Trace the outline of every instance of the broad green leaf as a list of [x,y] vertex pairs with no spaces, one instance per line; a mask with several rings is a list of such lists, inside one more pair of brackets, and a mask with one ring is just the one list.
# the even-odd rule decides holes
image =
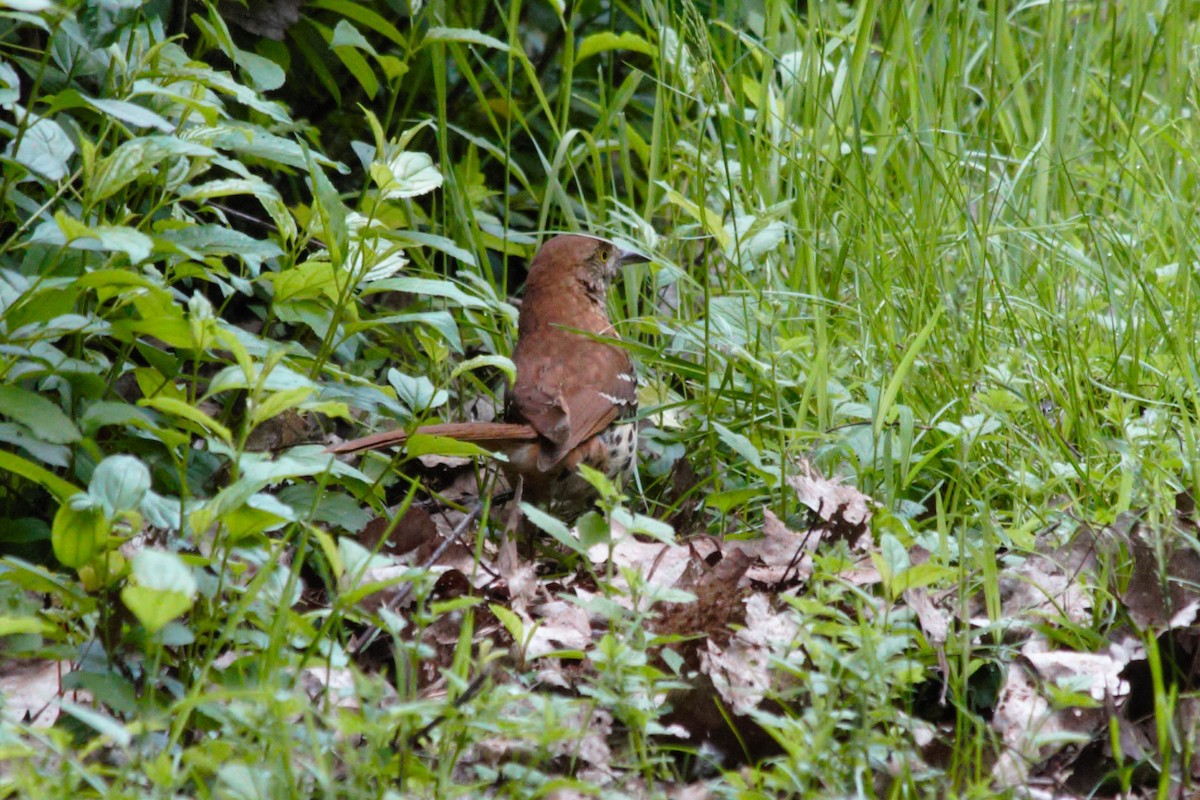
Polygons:
[[0,615],[0,638],[20,634],[52,634],[56,628],[50,623],[38,617],[31,616],[19,617]]
[[132,733],[119,721],[101,711],[61,699],[59,703],[61,709],[113,743],[117,747],[123,749],[128,748],[133,738]]
[[387,373],[388,382],[396,391],[398,398],[415,414],[427,410],[437,408],[445,404],[450,399],[446,390],[436,389],[431,381],[425,376],[409,376],[391,367]]
[[[278,136],[256,126],[246,123],[228,124],[189,131],[189,138],[206,143],[212,147],[301,169],[307,169],[306,151],[296,141]],[[314,160],[323,166],[336,168],[341,175],[350,172],[346,166],[314,153]]]
[[712,424],[716,430],[720,439],[724,443],[745,460],[760,470],[764,468],[761,455],[759,451],[746,436],[732,431],[714,420]]
[[372,178],[379,187],[384,199],[398,199],[416,197],[433,191],[443,184],[443,176],[429,155],[423,152],[397,151],[393,148],[390,152],[385,153],[383,159],[372,163],[369,171]]
[[196,201],[207,200],[216,197],[225,197],[235,195],[249,195],[261,198],[267,197],[278,198],[278,192],[269,184],[257,178],[228,178],[211,181],[194,186],[184,187],[179,194],[180,199]]
[[329,43],[331,47],[350,47],[362,50],[374,56],[379,55],[370,43],[353,24],[346,19],[340,19],[335,26]]
[[178,554],[147,548],[138,552],[132,560],[130,582],[121,592],[122,601],[149,632],[156,632],[168,623],[191,609],[197,592],[196,579]]
[[55,516],[51,530],[51,542],[55,556],[65,567],[77,569],[89,563],[100,554],[108,540],[109,520],[102,509],[86,495],[77,495],[70,500],[61,504]]
[[164,133],[171,133],[176,126],[155,112],[141,105],[128,101],[112,99],[97,99],[82,95],[83,100],[88,104],[107,115],[138,128],[154,128]]
[[102,506],[111,518],[124,511],[137,510],[150,488],[151,480],[149,469],[138,459],[128,455],[114,455],[105,458],[94,470],[88,488],[88,494]]
[[350,537],[344,536],[338,539],[337,546],[339,559],[344,566],[346,576],[358,580],[367,569],[393,567],[394,563],[391,559],[374,554]]
[[455,367],[450,376],[451,380],[466,372],[485,367],[500,369],[506,376],[510,385],[515,382],[516,374],[515,365],[510,358],[499,355],[481,355],[460,363]]
[[409,437],[405,442],[404,451],[410,456],[415,457],[425,455],[437,455],[457,457],[493,457],[492,453],[486,449],[473,443],[460,441],[453,438],[416,433]]
[[44,465],[61,468],[70,467],[72,450],[64,445],[51,444],[30,433],[28,429],[23,426],[11,423],[0,423],[0,442],[25,450],[28,454]]
[[254,88],[260,91],[272,91],[279,88],[285,83],[286,74],[280,65],[268,58],[240,48],[235,48],[234,61],[243,72]]
[[523,514],[528,521],[566,547],[572,551],[582,555],[586,555],[586,550],[583,546],[581,541],[572,535],[567,525],[557,518],[526,502],[522,502],[520,506]]
[[64,245],[77,250],[106,252],[113,251],[126,253],[131,262],[137,263],[149,257],[154,243],[148,236],[128,227],[106,225],[87,227],[58,211],[54,220],[48,220],[38,225],[29,240],[33,243],[60,246]]
[[623,508],[616,508],[612,514],[613,520],[621,524],[630,532],[649,536],[658,541],[668,544],[674,543],[675,537],[675,532],[672,526],[665,522],[645,515],[632,513]]
[[357,329],[374,325],[413,323],[419,323],[428,325],[440,333],[457,354],[464,350],[456,319],[452,314],[446,311],[430,311],[404,314],[397,314],[376,318],[369,324],[353,326]]
[[314,0],[308,5],[312,8],[318,8],[332,11],[341,17],[353,20],[379,33],[401,47],[407,49],[409,43],[407,38],[393,25],[377,12],[349,0]]
[[472,29],[441,27],[432,27],[427,32],[422,43],[437,42],[458,42],[479,45],[495,49],[504,52],[510,52],[510,47],[505,42],[476,30]]
[[45,441],[57,444],[68,444],[79,440],[82,436],[74,423],[61,409],[58,405],[41,395],[29,391],[12,384],[0,385],[0,413],[24,425]]
[[16,11],[30,13],[40,13],[49,11],[55,8],[55,4],[50,0],[0,0],[0,8],[10,9]]
[[15,454],[0,450],[0,472],[5,472],[25,478],[41,486],[52,494],[60,502],[65,502],[75,495],[81,493],[79,488],[60,478],[42,467]]
[[285,411],[299,406],[312,396],[313,389],[305,387],[299,387],[270,394],[264,401],[253,406],[249,421],[250,426],[254,427],[276,416]]
[[237,366],[226,367],[216,374],[210,382],[206,396],[211,396],[223,391],[253,388],[261,383],[261,387],[268,391],[279,392],[300,388],[315,391],[318,387],[311,379],[283,364],[276,364],[265,377],[260,377],[264,365],[256,362],[252,366],[249,379],[244,370]]
[[0,108],[11,109],[19,99],[20,93],[20,78],[15,69],[6,61],[0,61]]
[[338,58],[358,82],[369,99],[373,99],[379,91],[379,83],[371,66],[357,49],[349,47],[335,47],[333,51]]
[[426,232],[409,230],[394,231],[393,236],[409,242],[429,247],[444,253],[468,265],[477,266],[478,262],[471,252],[459,246],[450,238]]
[[229,429],[198,408],[183,400],[159,395],[155,397],[147,397],[138,401],[140,405],[180,417],[196,424],[203,430],[217,436],[226,443],[232,443],[232,434]]
[[302,300],[324,298],[336,301],[338,291],[337,274],[332,264],[327,261],[310,260],[289,269],[263,274],[262,279],[274,286],[274,299],[276,303],[296,302]]
[[168,157],[195,157],[200,158],[216,156],[216,152],[202,144],[167,135],[156,135],[133,139],[123,143],[108,157],[101,160],[97,167],[97,178],[90,187],[93,200],[102,200],[111,196],[125,186],[143,176],[159,177],[157,169],[158,164]]
[[177,67],[163,69],[163,77],[197,82],[227,96],[248,107],[263,114],[278,123],[289,125],[293,122],[282,104],[264,99],[255,89],[236,80],[226,73],[220,73],[204,66],[195,67]]
[[260,261],[282,255],[280,248],[272,242],[256,239],[248,235],[221,225],[211,224],[193,224],[185,227],[156,231],[156,237],[170,243],[193,258],[201,260],[210,255],[232,255],[248,260]]
[[380,291],[394,291],[407,293],[422,297],[443,297],[464,308],[487,308],[488,304],[479,298],[466,293],[456,284],[450,280],[415,277],[398,277],[375,282],[364,290],[364,295]]
[[632,32],[624,32],[619,34],[609,31],[586,36],[580,43],[575,60],[577,64],[587,58],[600,53],[617,49],[635,51],[652,57],[657,54],[657,48],[652,45],[644,38]]
[[10,140],[4,152],[28,170],[56,183],[69,173],[69,163],[76,150],[74,143],[57,123],[49,119],[38,119],[26,129],[14,153],[14,138]]

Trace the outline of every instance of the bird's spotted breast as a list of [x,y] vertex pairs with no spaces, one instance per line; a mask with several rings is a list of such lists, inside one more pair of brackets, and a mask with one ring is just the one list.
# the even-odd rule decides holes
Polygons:
[[630,478],[635,460],[637,445],[637,426],[635,422],[619,422],[611,425],[596,436],[602,446],[594,449],[587,460],[588,465],[606,474],[609,479],[621,484]]

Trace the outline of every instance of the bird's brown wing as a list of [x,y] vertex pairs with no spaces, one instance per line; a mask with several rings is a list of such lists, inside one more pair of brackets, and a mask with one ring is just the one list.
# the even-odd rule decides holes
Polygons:
[[510,419],[530,424],[553,446],[544,448],[539,459],[539,470],[548,471],[578,445],[600,432],[616,419],[636,410],[636,380],[628,354],[620,348],[557,329],[545,329],[521,337],[514,356],[518,376],[510,396]]

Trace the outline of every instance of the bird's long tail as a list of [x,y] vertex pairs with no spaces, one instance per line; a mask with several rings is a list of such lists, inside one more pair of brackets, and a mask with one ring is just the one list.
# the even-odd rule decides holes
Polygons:
[[[445,423],[419,427],[412,432],[416,434],[445,437],[465,442],[482,443],[520,442],[535,441],[539,435],[530,425],[511,423],[479,422],[463,422],[459,423]],[[338,454],[353,453],[369,450],[382,449],[403,444],[409,438],[410,432],[401,429],[376,433],[330,446],[326,451]]]

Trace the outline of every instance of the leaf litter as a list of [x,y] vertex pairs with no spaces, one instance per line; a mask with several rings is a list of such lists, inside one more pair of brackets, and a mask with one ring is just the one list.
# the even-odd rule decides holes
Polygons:
[[[1135,796],[1158,785],[1160,773],[1145,765],[1124,795],[1114,778],[1122,764],[1150,765],[1159,751],[1147,647],[1156,648],[1171,681],[1181,690],[1195,688],[1200,648],[1193,626],[1200,603],[1200,563],[1191,518],[1181,514],[1159,531],[1130,516],[1099,532],[1082,524],[1068,537],[1052,529],[1037,537],[1031,552],[1007,553],[1000,559],[992,614],[984,591],[905,586],[889,601],[871,525],[878,503],[847,484],[825,478],[804,463],[787,482],[809,514],[809,524],[795,531],[767,508],[757,537],[723,540],[701,534],[670,543],[641,540],[614,523],[610,540],[585,550],[589,564],[566,574],[537,575],[533,564],[485,543],[479,564],[468,564],[469,546],[429,567],[460,574],[465,591],[500,596],[525,633],[519,642],[497,624],[477,624],[475,642],[498,636],[514,652],[513,666],[530,669],[534,689],[583,699],[594,674],[582,654],[596,650],[610,630],[611,605],[645,616],[661,668],[676,677],[674,688],[650,700],[662,711],[657,736],[684,743],[726,767],[776,754],[780,748],[758,721],[793,711],[784,699],[797,672],[780,667],[805,663],[803,619],[793,600],[804,596],[816,560],[843,541],[849,548],[840,579],[874,593],[876,614],[909,612],[935,657],[941,681],[949,672],[946,650],[967,643],[985,653],[997,642],[1012,653],[990,701],[973,709],[993,729],[998,745],[990,767],[997,790],[1021,788],[1044,797]],[[622,731],[609,711],[594,702],[568,712],[577,747],[568,771],[604,786],[618,780],[627,791],[632,787],[613,761]],[[914,700],[913,736],[935,770],[955,737],[952,716],[943,722]],[[463,758],[495,764],[518,755],[529,743],[503,735],[479,744]],[[1122,588],[1097,565],[1122,552],[1129,560],[1129,579]],[[1200,717],[1194,698],[1180,696],[1173,724],[1196,725]],[[1168,779],[1180,786],[1199,774],[1200,762],[1175,767]],[[1071,631],[1094,628],[1101,614],[1111,621],[1103,638],[1071,637]],[[910,568],[929,563],[932,554],[914,543],[906,552]],[[500,684],[514,679],[511,673],[493,668],[488,679]],[[433,538],[446,536],[445,525],[436,534],[410,553],[429,552]],[[434,647],[456,648],[456,637],[434,640]],[[943,684],[933,704],[945,706],[948,692]]]

